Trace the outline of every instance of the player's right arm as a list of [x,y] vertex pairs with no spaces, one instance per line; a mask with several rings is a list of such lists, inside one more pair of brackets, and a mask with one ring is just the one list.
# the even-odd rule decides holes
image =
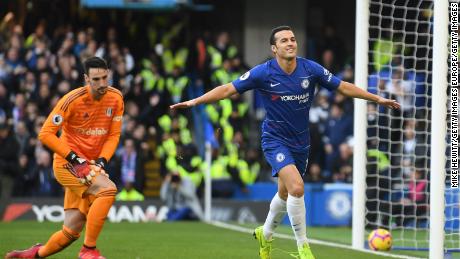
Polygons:
[[89,184],[91,183],[92,176],[94,176],[94,172],[91,171],[90,164],[86,160],[81,158],[73,151],[70,148],[66,143],[58,138],[56,134],[61,129],[63,124],[67,121],[70,116],[71,104],[72,101],[79,92],[67,95],[59,100],[57,104],[49,115],[40,131],[38,137],[40,141],[54,152],[63,157],[71,164],[66,167],[75,177],[80,178],[82,183]]
[[259,86],[259,82],[263,77],[265,72],[266,64],[262,65],[259,65],[253,68],[234,81],[217,87],[203,95],[194,99],[187,101],[175,104],[170,106],[171,109],[186,108],[192,107],[196,105],[203,104],[212,103],[229,97],[236,93],[240,94],[248,90],[254,89]]
[[228,84],[221,85],[215,88],[203,95],[194,99],[187,101],[175,104],[170,106],[171,109],[186,108],[192,107],[201,104],[206,104],[211,103],[227,98],[236,93],[238,92],[233,84],[234,83],[226,83]]
[[67,120],[69,116],[68,101],[70,95],[66,95],[58,101],[57,105],[54,108],[49,115],[39,133],[38,138],[41,142],[49,148],[55,153],[65,158],[71,151],[70,147],[65,143],[58,138],[56,134],[62,127],[62,126]]

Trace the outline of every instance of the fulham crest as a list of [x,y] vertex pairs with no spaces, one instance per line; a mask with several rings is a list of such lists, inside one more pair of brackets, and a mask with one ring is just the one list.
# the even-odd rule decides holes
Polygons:
[[107,108],[106,112],[106,116],[109,117],[113,116],[112,115],[112,108]]

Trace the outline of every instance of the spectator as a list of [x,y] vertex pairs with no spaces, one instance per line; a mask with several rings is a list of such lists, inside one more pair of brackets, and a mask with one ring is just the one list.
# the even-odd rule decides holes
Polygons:
[[375,139],[377,136],[378,129],[377,131],[378,125],[378,114],[376,105],[372,104],[373,103],[368,103],[367,106],[367,124],[368,126],[367,131],[367,135],[369,139]]
[[222,56],[222,60],[230,59],[236,57],[238,54],[238,50],[235,46],[231,44],[230,36],[228,32],[225,31],[218,34],[215,46]]
[[88,41],[86,32],[83,30],[81,31],[79,31],[77,35],[77,41],[73,47],[73,51],[74,55],[78,57],[83,50],[87,48]]
[[143,161],[141,155],[137,151],[134,139],[130,138],[126,138],[124,142],[123,146],[119,152],[118,156],[119,156],[121,172],[121,184],[129,190],[132,186],[139,190],[143,190],[143,185],[142,181],[143,177]]
[[331,166],[333,161],[338,157],[340,144],[344,142],[348,137],[352,135],[353,124],[353,120],[348,114],[344,114],[342,107],[334,103],[331,108],[331,113],[329,119],[326,124],[326,127],[323,141],[326,143],[325,148],[327,169],[331,170],[330,166]]
[[51,109],[49,105],[51,98],[51,94],[50,89],[48,84],[44,83],[43,83],[39,86],[39,90],[38,95],[36,99],[38,107],[37,113],[38,112],[39,112],[42,114],[50,113]]
[[337,63],[335,59],[335,55],[332,49],[325,49],[323,52],[321,60],[322,65],[331,72],[331,73],[336,74],[339,72],[339,68]]
[[342,143],[339,147],[339,157],[334,161],[332,166],[333,176],[333,182],[339,182],[352,183],[353,173],[353,151],[351,146],[346,143]]
[[8,39],[10,39],[12,35],[14,24],[15,26],[14,17],[15,19],[14,14],[13,12],[8,12],[2,19],[0,22],[0,52],[2,52],[6,49],[8,48]]
[[427,220],[429,216],[423,217],[423,215],[427,212],[428,208],[428,182],[424,173],[420,169],[415,169],[411,174],[409,184],[408,182],[407,191],[401,199],[397,202],[392,204],[391,209],[391,213],[394,218],[395,216],[395,222],[397,226],[402,226],[406,225],[410,223],[414,223],[414,226],[419,226],[423,219]]
[[353,115],[354,104],[353,103],[353,99],[346,96],[338,92],[337,93],[333,93],[333,103],[337,104],[338,105],[343,109],[345,115],[352,117]]
[[28,129],[24,121],[20,121],[16,124],[15,131],[16,139],[19,145],[19,152],[20,154],[24,154],[28,152],[30,138],[30,134]]
[[403,112],[405,117],[411,117],[415,111],[415,81],[407,80],[405,78],[404,68],[401,65],[392,71],[392,78],[386,83],[385,88],[390,94],[395,96],[396,100],[401,104],[402,113]]
[[21,154],[19,157],[19,172],[16,176],[14,180],[13,191],[12,196],[30,196],[33,194],[32,191],[35,185],[33,178],[32,180],[33,171],[36,166],[35,161],[31,159],[25,154]]
[[322,47],[320,51],[323,52],[326,50],[331,50],[335,57],[336,56],[335,60],[337,60],[335,62],[338,67],[342,66],[344,62],[346,57],[345,48],[345,44],[341,38],[337,36],[336,31],[334,27],[330,25],[326,25],[328,26],[325,26],[324,31],[321,47]]
[[31,47],[35,45],[37,41],[42,41],[47,45],[49,45],[50,40],[46,34],[46,21],[43,19],[41,19],[38,23],[35,29],[34,33],[31,34],[26,38],[25,43],[25,47],[27,48]]
[[123,201],[142,201],[144,200],[144,196],[134,188],[131,182],[126,182],[122,190],[118,194],[117,193],[116,200]]
[[36,162],[36,166],[33,170],[30,180],[35,184],[32,187],[32,196],[60,196],[62,193],[62,189],[55,179],[53,172],[51,154],[46,150],[40,150],[37,155]]
[[13,180],[17,173],[18,173],[19,167],[18,161],[19,149],[20,148],[15,136],[14,132],[10,130],[9,126],[4,122],[0,122],[0,166],[1,194],[0,199],[6,199],[11,196],[11,193],[13,185]]
[[389,174],[390,162],[386,154],[377,149],[376,142],[372,141],[368,146],[366,172],[367,170],[366,183],[366,207],[367,211],[366,218],[366,227],[373,229],[381,227],[388,227],[388,219],[384,219],[383,221],[379,221],[378,215],[383,212],[387,212],[390,205],[389,197],[390,191],[390,183]]
[[[27,73],[27,69],[22,59],[21,59],[19,50],[15,48],[9,48],[6,54],[5,65],[5,70],[7,71],[8,75],[5,82],[9,82],[11,86],[18,85],[19,81],[19,79],[23,76],[26,71]],[[13,90],[11,87],[9,90]]]
[[169,221],[172,221],[188,219],[203,219],[203,212],[195,191],[196,191],[195,187],[192,181],[186,179],[182,179],[177,173],[171,173],[166,175],[165,179],[161,188],[161,200],[166,203],[169,209],[168,215],[167,216]]
[[314,163],[310,165],[308,173],[305,178],[305,181],[308,183],[323,183],[324,181],[322,174],[320,165],[316,163]]
[[[3,80],[7,80],[8,78],[8,68],[4,57],[2,56],[4,55],[0,55],[0,83]],[[3,84],[2,82],[1,84]]]
[[26,112],[25,109],[26,101],[26,97],[24,96],[25,95],[20,93],[18,94],[17,94],[14,100],[14,105],[12,113],[13,117],[13,121],[15,125],[19,122],[17,121],[23,120],[25,117]]
[[412,173],[413,168],[410,168],[415,162],[416,155],[415,150],[416,152],[417,141],[415,137],[415,129],[408,125],[407,124],[404,130],[403,146],[402,148],[403,152],[402,163],[404,169],[404,173],[408,176],[411,171]]
[[311,146],[311,150],[309,159],[310,163],[317,163],[320,167],[324,167],[325,159],[325,153],[323,139],[322,140],[326,126],[326,123],[329,117],[329,106],[328,97],[329,95],[327,91],[320,91],[310,111],[309,121],[310,121]]

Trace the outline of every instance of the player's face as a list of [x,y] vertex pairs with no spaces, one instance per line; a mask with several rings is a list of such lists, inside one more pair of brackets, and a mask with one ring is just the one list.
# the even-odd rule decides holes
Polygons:
[[275,45],[273,48],[273,52],[274,52],[276,56],[287,59],[292,59],[296,57],[297,55],[297,44],[296,39],[293,32],[289,30],[282,30],[284,31],[280,31],[275,34]]
[[100,98],[103,95],[107,92],[108,84],[108,76],[109,72],[107,69],[99,68],[90,68],[87,76],[85,73],[85,77],[86,83],[90,85],[93,94],[96,99]]

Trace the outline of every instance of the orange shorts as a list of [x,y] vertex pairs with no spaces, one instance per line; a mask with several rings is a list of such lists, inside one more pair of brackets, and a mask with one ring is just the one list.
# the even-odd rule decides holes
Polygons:
[[93,195],[84,194],[89,186],[81,183],[80,180],[70,173],[68,169],[64,168],[61,166],[55,166],[53,167],[55,178],[65,189],[64,206],[64,210],[71,209],[77,209],[84,214],[87,215],[89,208],[91,204],[94,199]]

